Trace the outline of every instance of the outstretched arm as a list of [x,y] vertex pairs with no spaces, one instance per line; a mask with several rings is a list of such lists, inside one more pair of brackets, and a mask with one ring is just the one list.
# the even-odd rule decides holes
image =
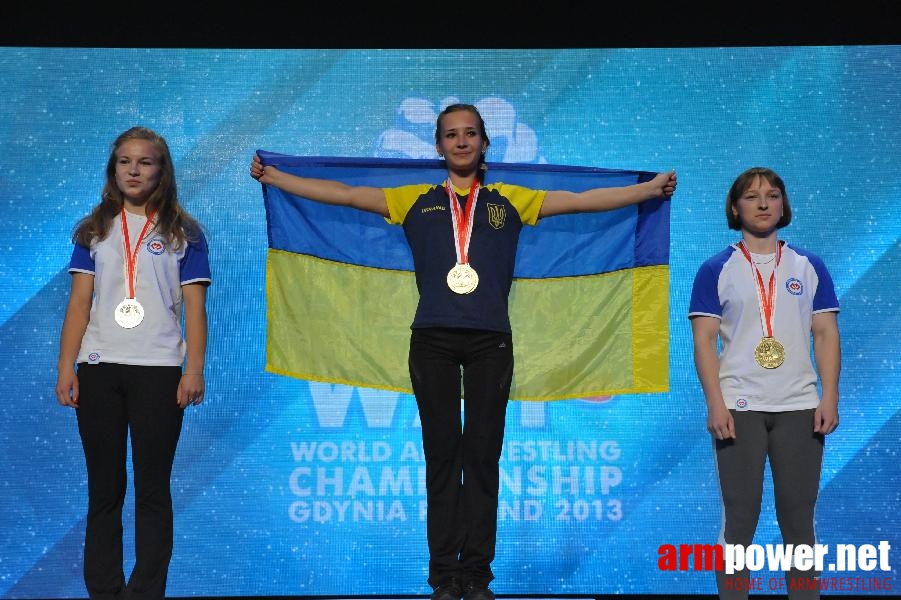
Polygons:
[[562,214],[582,212],[599,212],[617,209],[651,199],[661,197],[671,197],[675,191],[677,180],[675,171],[658,174],[655,178],[647,182],[621,187],[595,188],[581,192],[575,192],[560,190],[548,191],[539,214],[541,218]]
[[322,203],[347,206],[378,214],[384,217],[388,217],[388,207],[384,192],[381,188],[365,186],[351,186],[337,181],[302,177],[281,171],[272,165],[264,167],[258,155],[254,153],[249,173],[262,184],[271,185],[291,194]]

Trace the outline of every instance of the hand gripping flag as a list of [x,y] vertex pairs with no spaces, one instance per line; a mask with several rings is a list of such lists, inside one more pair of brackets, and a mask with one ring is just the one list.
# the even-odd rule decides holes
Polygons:
[[[510,298],[510,316],[514,339],[515,370],[511,395],[512,400],[544,401],[618,394],[668,392],[669,199],[659,198],[613,211],[554,216],[522,229]],[[264,184],[268,239],[266,282],[267,310],[266,371],[301,379],[412,393],[407,364],[410,329],[418,298],[411,255],[402,228],[373,213],[306,200]],[[441,182],[448,176],[442,162],[435,160],[290,156],[259,150],[263,163],[300,176],[333,179],[349,184],[382,187]],[[485,181],[516,184],[535,189],[580,191],[591,188],[624,186],[651,179],[655,173],[570,166],[492,163]]]

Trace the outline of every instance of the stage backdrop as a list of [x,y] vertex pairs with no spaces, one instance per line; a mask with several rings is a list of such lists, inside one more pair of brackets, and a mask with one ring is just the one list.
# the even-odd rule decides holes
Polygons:
[[[820,543],[890,545],[886,570],[837,572],[833,575],[895,583],[901,542],[901,342],[901,146],[901,47],[848,47],[512,50],[291,50],[0,48],[0,189],[2,298],[0,317],[0,594],[3,598],[84,597],[81,562],[86,502],[85,469],[74,413],[54,400],[58,336],[68,292],[71,226],[98,201],[110,142],[125,128],[144,124],[165,136],[173,150],[181,200],[208,228],[214,282],[209,292],[210,336],[205,404],[188,410],[172,477],[177,526],[168,594],[178,596],[426,594],[425,495],[419,421],[413,397],[403,392],[311,382],[266,371],[266,216],[260,185],[247,174],[256,149],[298,156],[434,159],[434,120],[443,105],[459,100],[482,108],[492,142],[487,161],[562,165],[640,171],[678,170],[679,188],[670,205],[669,294],[668,391],[510,404],[503,454],[496,592],[502,594],[710,594],[715,590],[711,573],[658,569],[660,545],[713,543],[720,526],[719,496],[701,391],[694,374],[687,306],[692,278],[700,262],[738,238],[725,225],[724,196],[735,175],[750,166],[772,166],[786,179],[795,219],[781,236],[822,256],[833,275],[842,307],[841,427],[828,438],[817,519]],[[779,542],[769,481],[756,542]],[[126,557],[133,551],[132,529],[126,528]],[[397,327],[406,328],[412,316],[397,315]],[[130,490],[125,522],[133,518]]]

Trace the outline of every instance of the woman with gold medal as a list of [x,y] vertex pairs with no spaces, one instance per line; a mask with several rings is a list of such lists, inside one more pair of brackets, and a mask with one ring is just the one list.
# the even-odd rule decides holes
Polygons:
[[[825,437],[838,426],[838,384],[840,368],[840,347],[837,320],[839,304],[829,272],[820,257],[777,238],[777,231],[791,223],[792,211],[782,178],[771,169],[755,167],[744,172],[733,182],[726,199],[725,210],[728,228],[742,232],[740,240],[703,262],[695,276],[689,309],[694,342],[694,363],[707,403],[707,427],[713,438],[716,464],[722,495],[724,520],[718,544],[752,544],[761,508],[765,465],[769,459],[774,485],[776,512],[784,544],[816,544],[814,516],[818,493]],[[789,599],[818,598],[817,573],[793,568],[785,573]],[[748,586],[739,580],[750,577],[747,569],[735,574],[716,573],[720,598],[748,598]],[[811,337],[815,356],[811,361]]]
[[[491,600],[495,597],[488,584],[495,578],[490,566],[495,556],[500,457],[503,441],[506,409],[513,373],[513,348],[508,309],[519,232],[524,225],[535,225],[540,219],[566,213],[606,211],[673,194],[676,184],[675,172],[661,173],[648,182],[617,188],[597,188],[581,192],[536,190],[503,183],[484,184],[485,154],[490,144],[483,119],[474,104],[451,104],[437,116],[434,148],[448,167],[445,181],[386,188],[351,186],[336,181],[299,177],[262,164],[254,154],[249,172],[256,180],[309,200],[352,207],[382,215],[389,223],[402,225],[412,252],[419,302],[413,319],[408,360],[412,386],[420,414],[426,467],[427,516],[426,523],[429,558],[428,584],[434,589],[430,600]],[[505,217],[492,220],[488,206]],[[460,417],[460,399],[465,397],[463,423]]]

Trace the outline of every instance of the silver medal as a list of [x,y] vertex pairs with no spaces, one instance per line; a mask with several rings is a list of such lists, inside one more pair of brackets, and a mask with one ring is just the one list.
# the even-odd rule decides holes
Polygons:
[[131,298],[127,298],[118,304],[115,311],[115,319],[117,324],[124,328],[128,329],[136,327],[142,322],[144,315],[144,310],[142,306],[136,299]]

